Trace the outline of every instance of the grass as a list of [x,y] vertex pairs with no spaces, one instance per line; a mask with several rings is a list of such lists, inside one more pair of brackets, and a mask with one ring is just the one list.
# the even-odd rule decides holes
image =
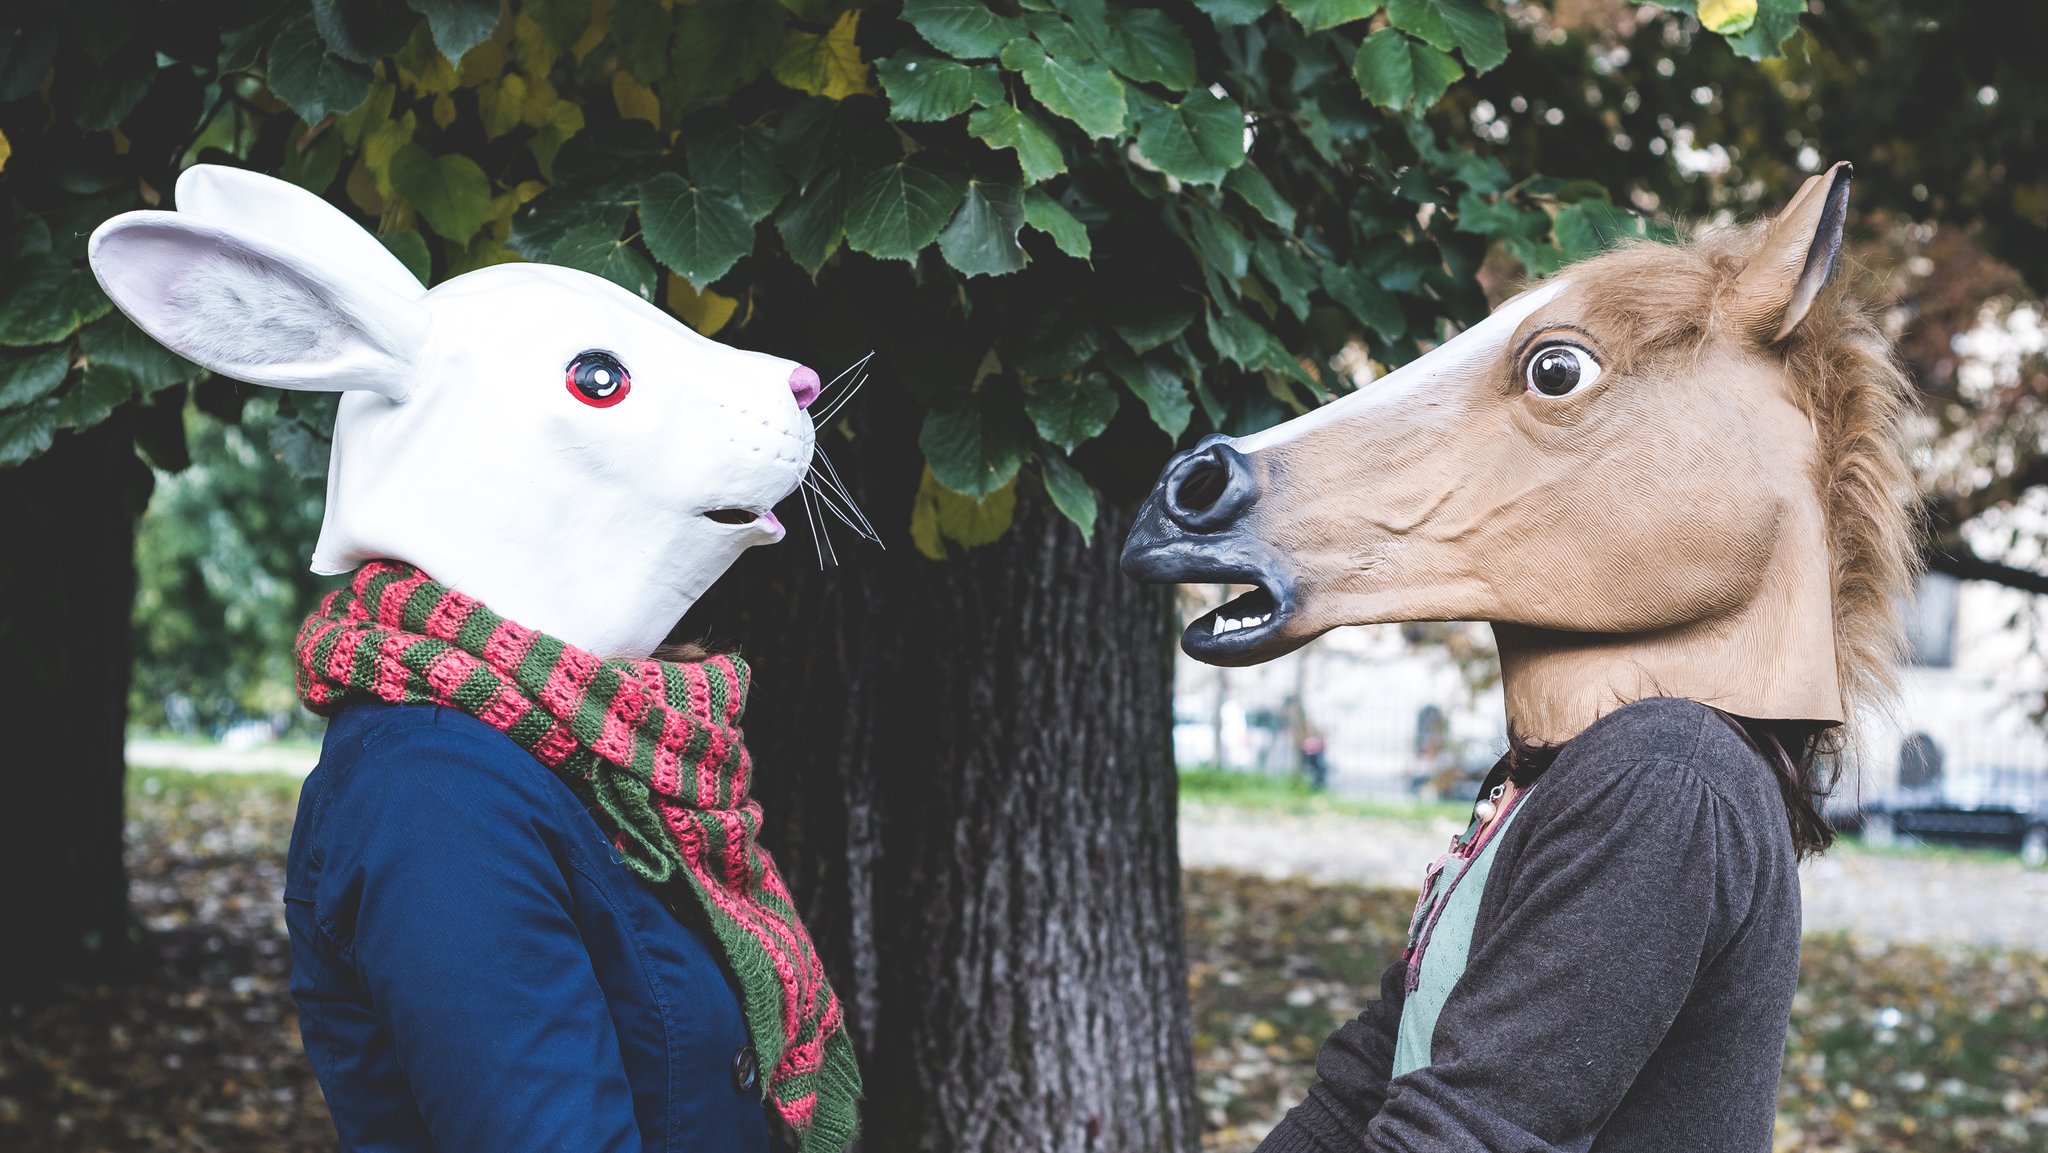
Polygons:
[[295,802],[303,779],[292,773],[258,771],[240,772],[200,772],[182,769],[131,765],[127,773],[126,788],[131,807],[157,810],[182,808],[195,800],[225,802],[252,796],[262,800]]
[[1183,768],[1179,774],[1180,799],[1183,803],[1221,805],[1250,810],[1295,815],[1328,814],[1429,825],[1442,819],[1460,825],[1470,817],[1470,803],[1449,801],[1391,800],[1345,797],[1314,789],[1300,776],[1237,771],[1206,767]]

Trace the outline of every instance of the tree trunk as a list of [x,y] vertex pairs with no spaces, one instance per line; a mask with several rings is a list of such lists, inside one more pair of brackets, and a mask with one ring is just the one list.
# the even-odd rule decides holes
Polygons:
[[819,573],[805,528],[793,522],[790,541],[748,556],[683,630],[744,651],[757,672],[747,725],[770,842],[810,920],[847,1009],[866,1080],[864,1151],[1167,1153],[1197,1148],[1171,737],[1172,622],[1167,593],[1127,581],[1115,563],[1137,501],[1109,499],[1091,546],[1025,480],[1013,527],[997,542],[938,564],[916,553],[905,532],[919,465],[913,413],[869,412],[852,444],[826,439],[845,477],[876,516],[889,550],[838,542],[843,565]]
[[0,470],[0,664],[8,671],[0,698],[0,730],[8,734],[5,799],[0,811],[0,922],[8,943],[0,951],[0,1002],[37,996],[61,980],[99,980],[124,963],[130,942],[123,857],[125,724],[129,683],[136,519],[149,491],[149,473],[135,455],[128,418],[122,414],[81,435],[62,435],[48,454],[17,469]]

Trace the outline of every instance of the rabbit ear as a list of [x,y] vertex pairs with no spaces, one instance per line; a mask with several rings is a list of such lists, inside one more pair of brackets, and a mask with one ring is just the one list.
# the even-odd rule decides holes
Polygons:
[[419,298],[426,290],[405,265],[369,232],[325,200],[294,184],[257,173],[225,166],[201,164],[187,169],[176,182],[174,203],[180,217],[212,222],[257,234],[318,258],[325,265],[350,271],[403,297]]
[[89,264],[115,304],[153,338],[186,358],[233,379],[288,389],[320,391],[369,390],[399,402],[412,390],[414,362],[429,337],[430,321],[424,305],[379,283],[377,277],[246,228],[167,212],[137,211],[116,216],[96,229],[89,244]]

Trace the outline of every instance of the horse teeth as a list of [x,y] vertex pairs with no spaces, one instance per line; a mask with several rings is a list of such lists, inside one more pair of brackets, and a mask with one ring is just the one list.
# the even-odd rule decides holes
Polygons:
[[1218,615],[1213,622],[1212,635],[1219,635],[1226,631],[1226,620]]

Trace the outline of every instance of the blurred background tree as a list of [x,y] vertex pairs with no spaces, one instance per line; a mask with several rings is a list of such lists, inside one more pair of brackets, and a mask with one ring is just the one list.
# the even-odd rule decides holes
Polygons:
[[[842,987],[870,1076],[873,1147],[1156,1149],[1194,1144],[1170,744],[1171,600],[1120,578],[1114,555],[1138,501],[1175,445],[1262,426],[1347,391],[1485,312],[1489,293],[1615,240],[1770,205],[1827,159],[1859,162],[1857,252],[1886,299],[1943,434],[2037,410],[2039,374],[1983,388],[1958,377],[1952,343],[1987,314],[2026,308],[2041,277],[2040,87],[2023,57],[2042,15],[1952,0],[1834,0],[1814,16],[1797,0],[1486,4],[1478,0],[1002,0],[783,0],[311,0],[96,0],[58,5],[26,0],[0,18],[0,389],[0,650],[22,688],[5,699],[19,749],[0,821],[0,867],[65,880],[5,897],[10,990],[118,965],[128,940],[120,865],[120,751],[133,667],[137,719],[213,730],[278,708],[280,654],[319,585],[305,575],[332,407],[207,377],[158,349],[109,307],[82,265],[85,235],[114,211],[167,204],[184,164],[223,162],[283,175],[351,210],[429,284],[502,259],[549,259],[609,277],[717,338],[875,380],[819,437],[889,549],[846,556],[851,534],[754,552],[678,630],[744,649],[762,671],[751,726],[774,845]],[[1957,525],[2033,483],[2039,436],[2024,434],[1929,481],[1945,564],[2022,583],[2031,572],[1969,551]],[[828,530],[830,491],[791,501]]]

